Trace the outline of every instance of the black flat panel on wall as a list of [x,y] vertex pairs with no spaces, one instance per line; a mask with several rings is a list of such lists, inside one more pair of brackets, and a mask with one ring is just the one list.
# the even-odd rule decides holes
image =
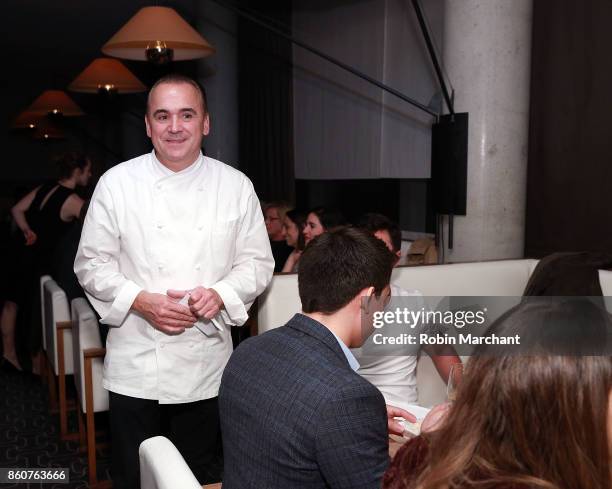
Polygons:
[[467,183],[467,148],[468,126],[468,113],[457,113],[452,116],[448,115],[441,116],[439,122],[432,125],[432,169],[431,169],[434,211],[438,214],[466,215]]

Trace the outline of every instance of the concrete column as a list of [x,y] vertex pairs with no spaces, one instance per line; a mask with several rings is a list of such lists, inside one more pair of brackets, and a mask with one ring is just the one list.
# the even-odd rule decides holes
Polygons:
[[523,257],[524,237],[530,72],[532,0],[446,0],[443,52],[444,65],[455,90],[455,111],[469,113],[467,216],[455,216],[454,237],[454,250],[448,250],[447,225],[444,226],[445,240],[445,262],[454,262],[512,258]]

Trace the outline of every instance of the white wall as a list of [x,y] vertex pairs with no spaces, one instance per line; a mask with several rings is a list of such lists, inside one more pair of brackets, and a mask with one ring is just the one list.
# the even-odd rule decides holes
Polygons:
[[[294,45],[294,126],[296,178],[313,179],[369,178],[428,178],[430,174],[430,128],[433,118],[395,97],[311,54]],[[353,2],[331,2],[320,8],[308,8],[309,2],[294,0],[293,28],[295,37],[427,105],[437,90],[437,84],[411,4],[401,0],[369,0]],[[441,0],[429,0],[423,5],[436,38],[440,40],[443,20],[443,4]]]

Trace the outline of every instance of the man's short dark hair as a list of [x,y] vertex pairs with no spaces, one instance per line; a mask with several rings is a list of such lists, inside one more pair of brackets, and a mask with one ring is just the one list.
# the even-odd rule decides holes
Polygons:
[[397,223],[391,220],[391,219],[384,215],[376,213],[366,213],[361,217],[357,223],[357,227],[361,228],[373,234],[378,231],[386,231],[389,233],[394,252],[401,251],[401,239],[402,241],[401,231]]
[[317,312],[326,313],[334,313],[348,304],[360,291],[372,286],[378,296],[389,283],[395,257],[383,242],[364,230],[348,227],[342,227],[318,236],[309,243],[300,259],[298,273],[298,286],[303,311],[307,313]]
[[198,93],[201,99],[203,109],[205,115],[208,111],[207,98],[205,89],[196,80],[184,75],[176,73],[172,73],[163,76],[156,81],[148,92],[146,110],[147,114],[149,110],[151,94],[157,86],[164,84],[187,84],[192,86]]

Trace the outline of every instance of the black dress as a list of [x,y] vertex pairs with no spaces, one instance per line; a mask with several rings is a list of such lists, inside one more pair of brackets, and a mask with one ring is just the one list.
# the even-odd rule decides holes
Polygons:
[[273,256],[275,263],[274,272],[281,272],[284,265],[287,259],[293,250],[293,248],[287,245],[285,239],[280,241],[271,241],[271,247]]
[[[23,236],[20,232],[13,240],[12,253],[13,259],[9,260],[9,267],[7,275],[8,282],[3,286],[5,299],[10,300],[18,304],[19,308],[18,327],[18,337],[20,342],[26,342],[29,352],[36,352],[40,347],[41,338],[40,321],[40,276],[51,273],[53,255],[56,247],[62,237],[69,229],[72,223],[63,221],[60,216],[60,211],[69,196],[73,194],[74,190],[60,185],[56,182],[50,182],[42,185],[37,192],[33,201],[25,215],[31,229],[37,236],[36,242],[29,246],[25,245]],[[45,198],[54,187],[58,187],[43,204]]]

